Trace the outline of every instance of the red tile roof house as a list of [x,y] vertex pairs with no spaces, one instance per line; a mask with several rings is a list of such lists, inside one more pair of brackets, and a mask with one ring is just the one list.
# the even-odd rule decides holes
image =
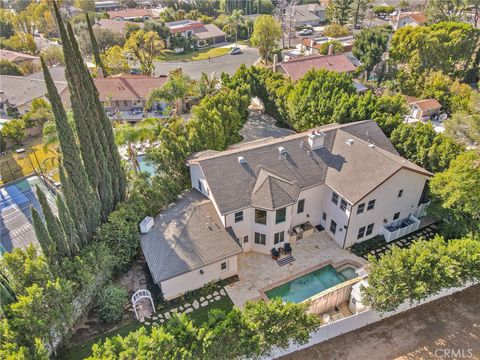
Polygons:
[[439,113],[442,107],[438,101],[434,99],[424,99],[424,100],[409,102],[410,108],[411,106],[411,111],[409,117],[411,121],[418,121],[427,120]]
[[108,11],[109,18],[113,20],[136,20],[145,21],[157,17],[150,9],[138,9],[134,8],[132,9],[127,9],[111,11]]
[[315,55],[307,56],[289,60],[288,62],[282,62],[275,69],[296,81],[304,76],[307,71],[311,69],[324,69],[337,72],[342,72],[351,73],[356,70],[355,66],[348,58],[345,54],[326,55],[328,56]]
[[13,63],[20,66],[25,64],[27,63],[31,63],[35,65],[40,65],[40,60],[38,56],[36,56],[24,53],[8,50],[4,49],[0,49],[0,60],[5,60]]
[[214,24],[204,24],[200,21],[186,19],[186,20],[177,21],[171,22],[166,23],[171,35],[181,34],[183,37],[194,36],[198,37],[197,47],[202,47],[210,45],[213,45],[225,42],[226,40],[225,38],[226,34]]
[[[142,112],[135,114],[131,110],[143,110],[146,106],[149,94],[152,89],[161,87],[167,82],[168,78],[167,76],[154,77],[146,75],[119,75],[105,78],[95,78],[94,83],[99,93],[100,99],[104,105],[107,113],[122,112],[122,119],[129,120],[141,120],[143,116]],[[157,102],[154,106],[153,110],[160,111],[166,108],[167,104],[164,102]]]
[[389,24],[395,31],[403,27],[408,25],[413,26],[420,26],[426,23],[427,19],[425,14],[421,12],[403,12],[399,11],[398,15],[391,17]]

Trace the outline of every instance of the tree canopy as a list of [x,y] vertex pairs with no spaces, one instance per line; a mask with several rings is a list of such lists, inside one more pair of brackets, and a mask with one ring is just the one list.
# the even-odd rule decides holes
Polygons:
[[281,38],[281,29],[280,25],[272,16],[268,15],[260,15],[255,21],[254,26],[254,30],[250,40],[253,46],[258,47],[261,56],[264,60],[267,64],[274,50],[278,48],[278,42]]

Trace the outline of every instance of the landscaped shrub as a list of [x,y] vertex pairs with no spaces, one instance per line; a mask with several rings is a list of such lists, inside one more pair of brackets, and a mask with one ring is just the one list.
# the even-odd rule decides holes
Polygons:
[[124,310],[124,306],[128,300],[128,294],[126,290],[122,288],[112,285],[108,285],[102,292],[98,300],[98,315],[101,320],[105,322],[113,322],[118,321],[122,318]]
[[348,28],[345,27],[337,24],[333,24],[325,28],[324,35],[326,36],[334,38],[343,37],[347,36],[350,34]]

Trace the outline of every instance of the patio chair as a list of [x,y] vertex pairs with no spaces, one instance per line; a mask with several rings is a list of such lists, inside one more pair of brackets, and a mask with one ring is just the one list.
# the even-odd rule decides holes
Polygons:
[[292,253],[292,249],[290,243],[285,243],[284,246],[284,250],[286,255],[290,255]]
[[277,260],[280,256],[280,254],[278,250],[274,248],[271,249],[272,259]]

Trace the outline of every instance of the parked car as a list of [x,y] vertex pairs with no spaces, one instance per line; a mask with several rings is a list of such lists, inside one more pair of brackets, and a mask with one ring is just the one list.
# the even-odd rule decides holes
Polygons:
[[238,47],[235,47],[231,48],[231,49],[229,53],[231,54],[229,55],[237,55],[242,53],[241,49]]
[[131,113],[135,115],[140,114],[144,113],[143,112],[143,109],[141,108],[133,108],[132,110],[131,108]]
[[312,29],[307,28],[302,30],[299,33],[300,36],[305,36],[312,35],[314,33]]

